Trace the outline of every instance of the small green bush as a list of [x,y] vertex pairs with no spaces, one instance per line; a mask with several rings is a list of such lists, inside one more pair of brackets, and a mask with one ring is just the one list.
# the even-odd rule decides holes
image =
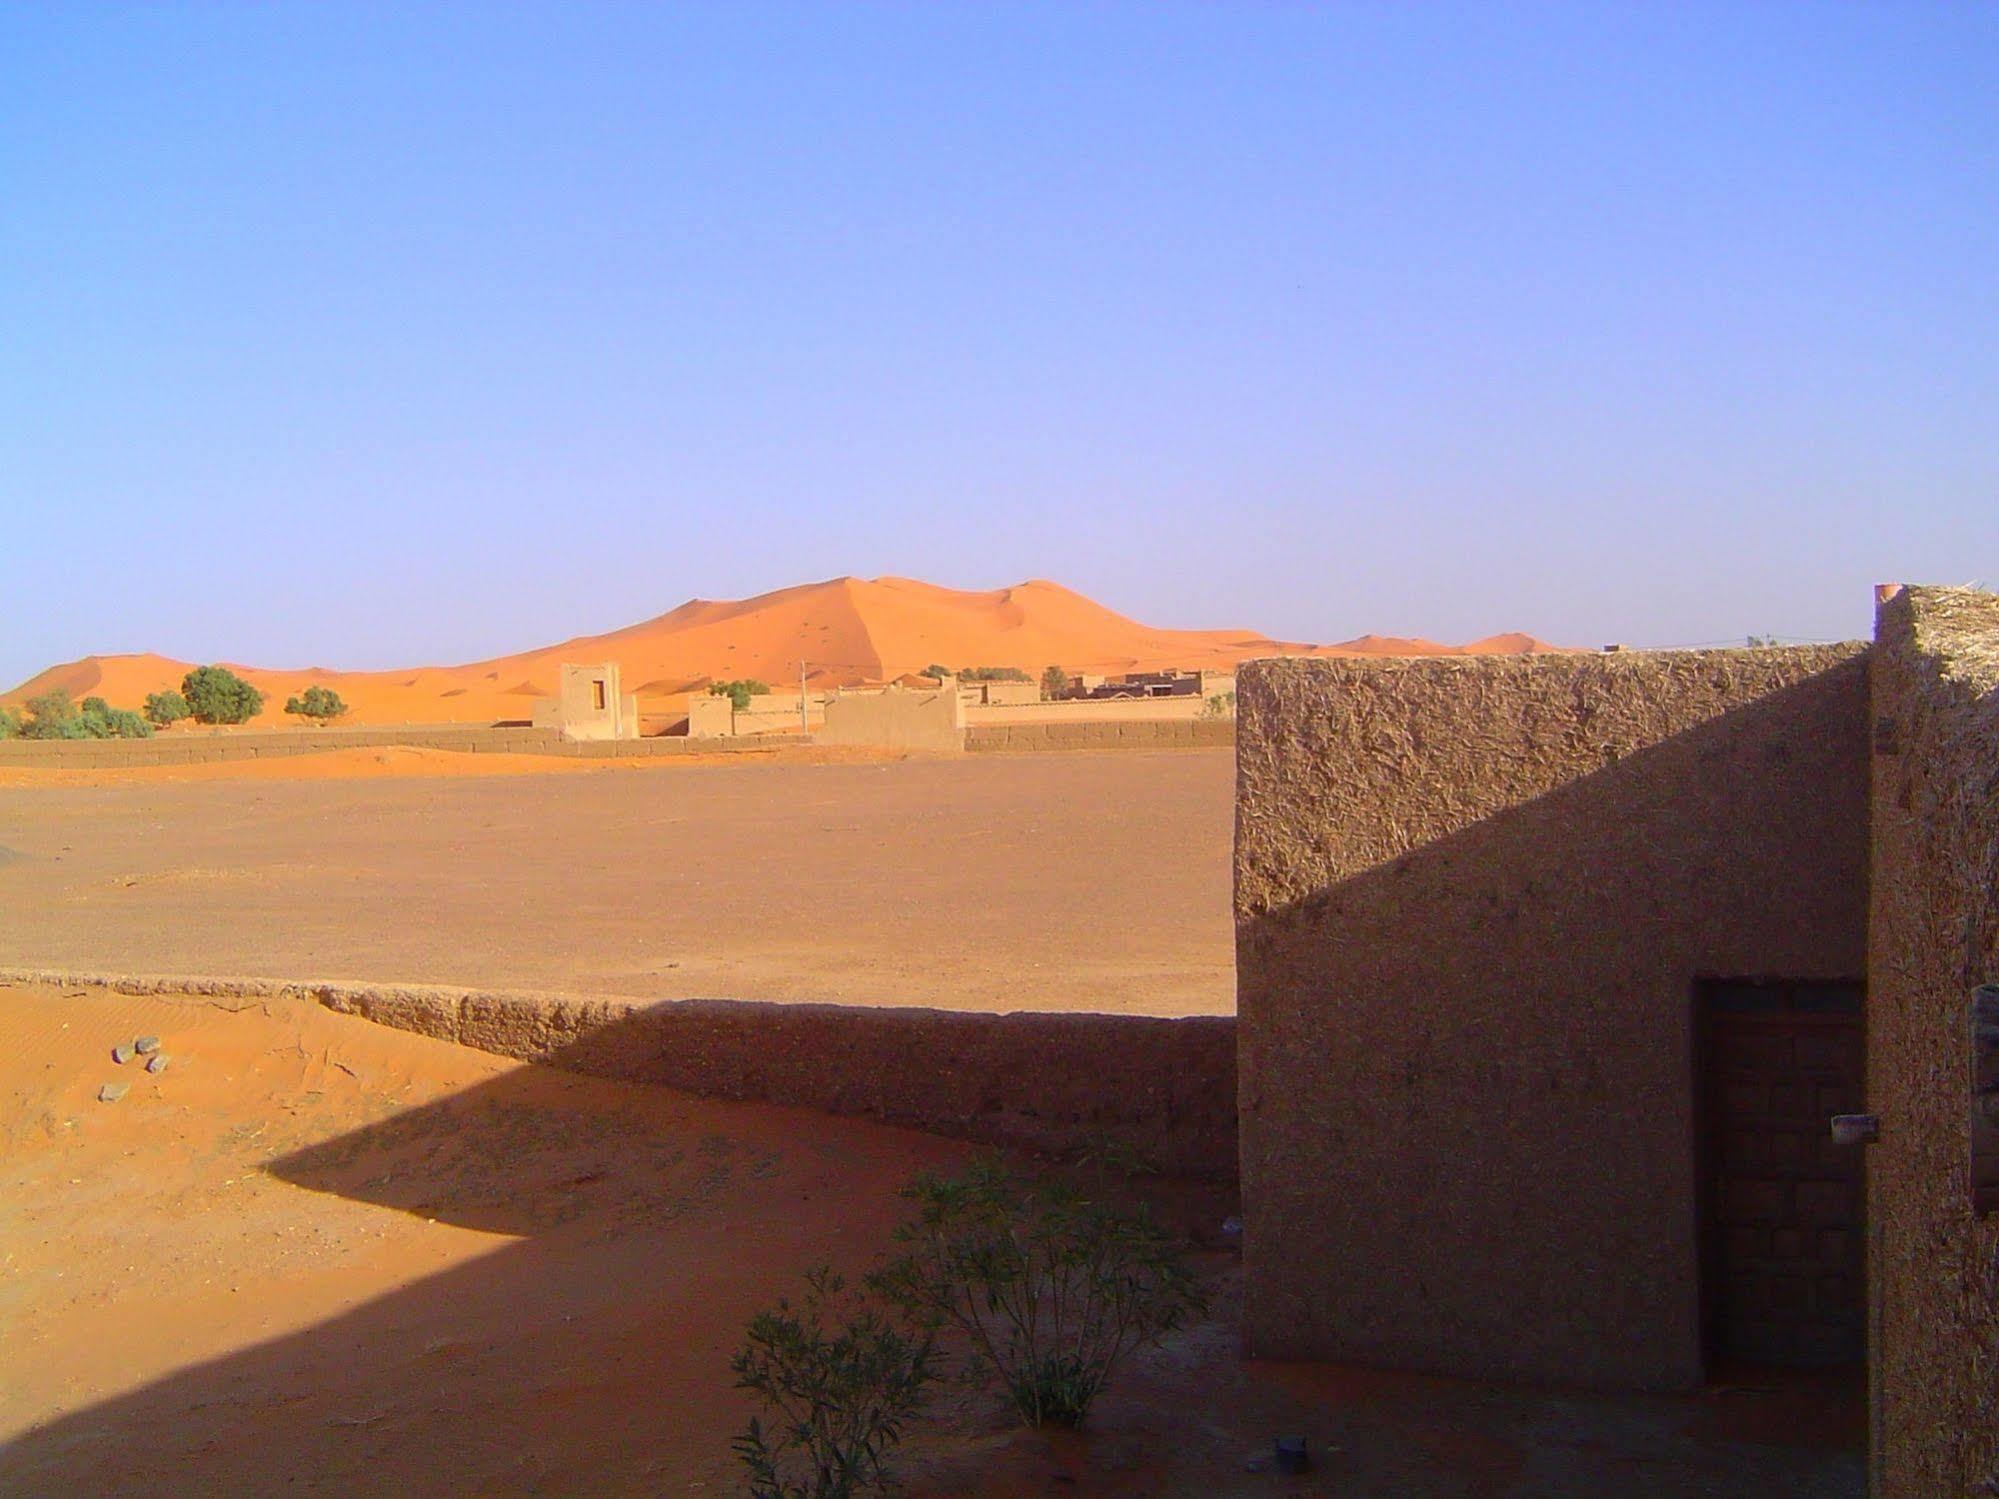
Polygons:
[[749,708],[751,696],[770,694],[772,690],[768,684],[758,679],[739,679],[712,683],[708,690],[711,695],[730,697],[735,712],[743,712]]
[[165,727],[190,716],[191,711],[187,699],[179,692],[171,689],[147,695],[143,705],[144,716],[153,724],[159,727]]
[[1205,701],[1200,712],[1201,718],[1213,719],[1230,718],[1235,716],[1236,694],[1232,691],[1209,696]]
[[20,736],[22,723],[20,715],[0,705],[0,740]]
[[181,685],[181,692],[194,719],[203,724],[239,724],[247,721],[261,711],[264,699],[261,692],[225,667],[210,665],[195,668],[186,674]]
[[322,724],[345,713],[348,707],[337,693],[323,686],[315,685],[307,688],[302,695],[289,698],[284,706],[284,713],[311,719]]
[[1040,692],[1044,700],[1058,700],[1066,697],[1070,691],[1071,677],[1061,666],[1052,664],[1044,669],[1040,679]]
[[870,1289],[932,1331],[952,1328],[966,1340],[971,1370],[998,1380],[1026,1425],[1079,1425],[1126,1353],[1157,1341],[1207,1304],[1179,1242],[1154,1222],[1142,1203],[1126,1204],[1055,1181],[1024,1180],[995,1161],[984,1161],[956,1179],[924,1175],[901,1194],[919,1205],[919,1217],[896,1231],[902,1253],[868,1278]]
[[809,1272],[799,1307],[781,1299],[776,1309],[758,1314],[749,1325],[745,1343],[730,1362],[739,1387],[755,1392],[776,1423],[768,1431],[756,1416],[731,1445],[749,1472],[750,1492],[758,1499],[836,1499],[889,1486],[889,1459],[907,1420],[921,1408],[934,1375],[934,1345],[929,1334],[911,1335],[894,1327],[877,1311],[843,1295],[846,1283],[828,1267]]

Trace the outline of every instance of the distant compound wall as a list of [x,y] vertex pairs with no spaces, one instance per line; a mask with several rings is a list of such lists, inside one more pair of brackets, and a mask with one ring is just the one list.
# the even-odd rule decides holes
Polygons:
[[1194,696],[1173,697],[1138,697],[1121,699],[997,702],[967,707],[967,724],[982,726],[1037,723],[1062,724],[1183,721],[1201,718],[1212,712],[1205,699]]
[[690,737],[703,738],[727,737],[734,733],[734,710],[732,701],[726,696],[708,693],[690,695],[687,732]]
[[815,1108],[1002,1146],[1066,1154],[1114,1140],[1170,1174],[1232,1180],[1236,1169],[1234,1021],[1228,1017],[1162,1018],[1070,1013],[999,1014],[707,1000],[650,1003],[437,987],[259,979],[169,978],[0,969],[0,980],[104,986],[131,993],[184,993],[309,1001],[405,1030],[590,1075],[670,1086],[701,1095]]
[[958,754],[964,747],[965,710],[955,688],[932,691],[891,690],[875,693],[841,693],[827,703],[823,727],[817,737],[818,743]]
[[1880,1116],[1880,1142],[1868,1149],[1874,1494],[1890,1499],[1998,1492],[1999,1464],[1999,1217],[1975,1215],[1971,1201],[1972,1082],[1971,989],[1999,981],[1999,597],[1965,589],[1905,589],[1880,605],[1872,669],[1875,717],[1873,891],[1867,1043],[1869,1108]]
[[1220,748],[1236,743],[1236,726],[1233,719],[1182,719],[1175,721],[1022,723],[993,725],[972,723],[965,732],[965,749],[975,752],[998,752],[1095,749]]
[[1628,1387],[1684,1387],[1702,1375],[1692,988],[1701,975],[1859,978],[1865,963],[1867,704],[1863,646],[1754,651],[1424,660],[1271,660],[1241,669],[1235,866],[1247,1348],[1255,1356],[1341,1359],[1474,1375]]
[[695,741],[684,737],[583,741],[568,740],[555,730],[475,725],[415,725],[336,729],[232,730],[210,733],[177,730],[142,740],[0,741],[0,765],[87,769],[196,764],[285,757],[347,749],[399,746],[472,753],[520,753],[584,758],[668,756],[769,748],[754,741]]
[[805,714],[801,730],[800,696],[797,692],[758,694],[751,697],[749,708],[734,714],[732,732],[739,735],[816,732],[822,723],[828,694],[816,691],[805,694]]

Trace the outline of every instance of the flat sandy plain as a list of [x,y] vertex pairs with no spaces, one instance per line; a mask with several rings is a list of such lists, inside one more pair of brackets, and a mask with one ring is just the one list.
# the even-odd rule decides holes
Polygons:
[[720,763],[581,762],[413,751],[357,751],[261,763],[98,772],[15,771],[0,778],[0,965],[127,973],[379,980],[668,998],[705,997],[993,1010],[1071,1010],[1170,1015],[1234,1012],[1230,874],[1233,755],[1226,749],[1055,753],[812,763],[783,759]]

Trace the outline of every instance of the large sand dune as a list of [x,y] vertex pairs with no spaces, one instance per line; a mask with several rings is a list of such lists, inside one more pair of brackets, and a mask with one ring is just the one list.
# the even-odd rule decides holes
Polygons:
[[[640,695],[643,709],[665,710],[674,696],[718,679],[756,677],[780,686],[796,682],[802,661],[815,686],[883,681],[936,664],[1014,666],[1036,674],[1049,665],[1107,674],[1174,667],[1222,669],[1253,657],[1295,654],[1329,655],[1521,653],[1549,648],[1526,634],[1496,635],[1461,647],[1372,634],[1329,646],[1279,641],[1251,631],[1158,629],[1126,618],[1058,584],[1039,580],[989,592],[958,591],[908,579],[846,577],[733,601],[694,600],[654,618],[613,632],[456,667],[416,667],[389,671],[275,670],[229,664],[267,694],[259,724],[283,724],[283,701],[317,682],[340,692],[355,723],[495,721],[528,717],[533,697],[552,691],[561,662],[617,661],[626,690]],[[16,704],[53,687],[135,708],[151,693],[177,686],[191,664],[155,654],[94,655],[47,670],[3,696],[0,703]]]

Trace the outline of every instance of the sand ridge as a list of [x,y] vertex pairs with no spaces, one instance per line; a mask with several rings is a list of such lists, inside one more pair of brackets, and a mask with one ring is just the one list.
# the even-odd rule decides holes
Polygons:
[[[1280,641],[1252,631],[1160,629],[1138,623],[1056,583],[1040,579],[990,591],[959,591],[910,579],[841,577],[734,601],[693,600],[665,614],[613,631],[475,663],[378,671],[276,670],[227,663],[267,695],[257,726],[283,726],[285,699],[318,684],[341,694],[351,724],[481,722],[527,719],[535,697],[552,692],[562,663],[616,661],[626,690],[639,696],[641,713],[684,713],[686,694],[717,680],[756,677],[781,690],[796,686],[802,661],[815,688],[886,681],[936,664],[1014,666],[1037,676],[1049,664],[1104,674],[1170,668],[1226,669],[1254,657],[1280,655],[1525,653],[1550,648],[1524,634],[1495,635],[1462,647],[1403,637],[1365,636],[1329,646]],[[150,693],[177,687],[191,664],[153,653],[91,656],[50,668],[0,697],[9,706],[58,686],[79,700],[91,694],[136,710]]]

